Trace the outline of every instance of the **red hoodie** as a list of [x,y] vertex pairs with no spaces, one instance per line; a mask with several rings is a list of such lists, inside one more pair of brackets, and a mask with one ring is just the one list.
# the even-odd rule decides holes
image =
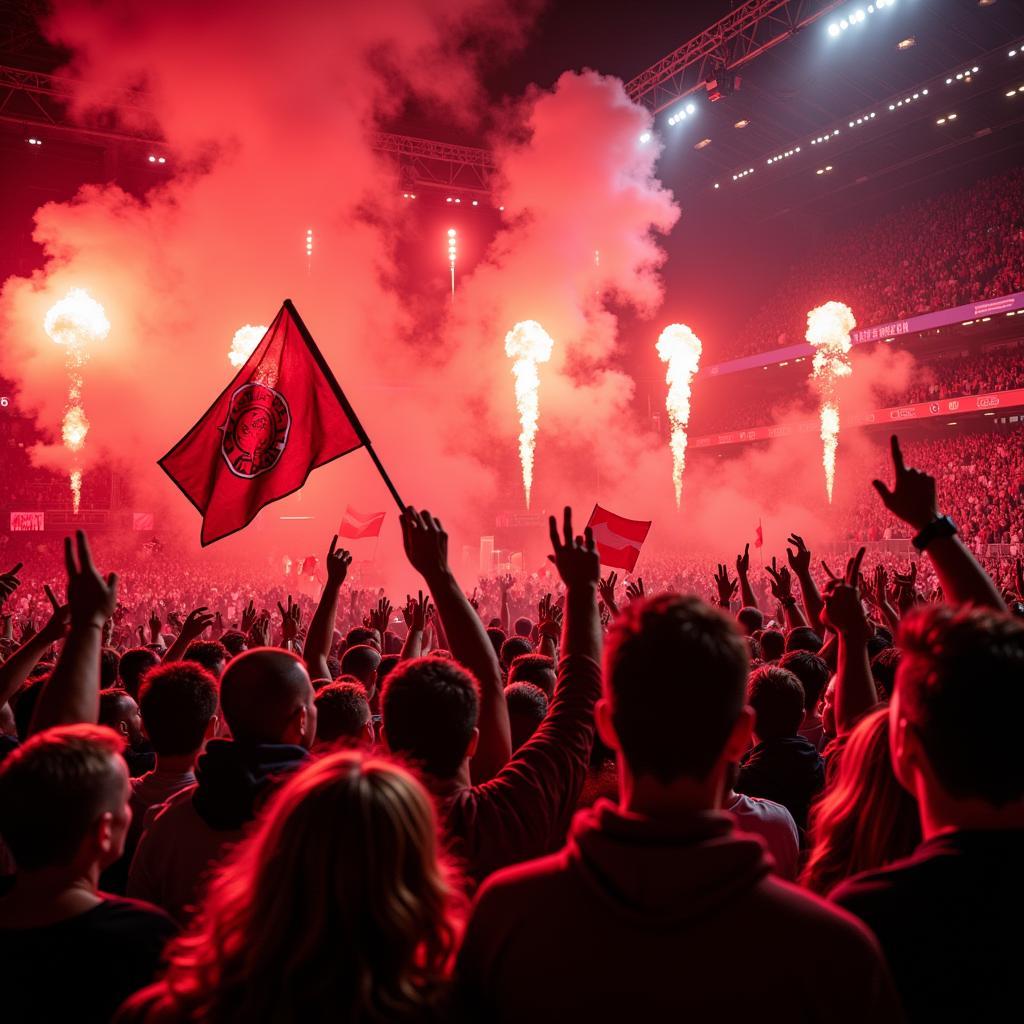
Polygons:
[[722,812],[707,812],[664,822],[623,814],[606,800],[576,816],[568,844],[560,853],[496,873],[483,885],[475,901],[457,968],[459,999],[467,1020],[497,1022],[585,1020],[589,1023],[666,1020],[763,1020],[885,1022],[903,1019],[892,982],[874,937],[857,920],[772,875],[758,840],[734,834],[732,818]]

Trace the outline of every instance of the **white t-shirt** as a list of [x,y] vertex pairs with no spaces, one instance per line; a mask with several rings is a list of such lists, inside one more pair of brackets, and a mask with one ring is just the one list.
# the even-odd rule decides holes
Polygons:
[[777,875],[787,880],[795,880],[799,867],[799,833],[793,817],[787,808],[773,801],[732,792],[731,801],[728,796],[723,809],[733,814],[737,821],[737,831],[759,836],[764,842],[775,863]]

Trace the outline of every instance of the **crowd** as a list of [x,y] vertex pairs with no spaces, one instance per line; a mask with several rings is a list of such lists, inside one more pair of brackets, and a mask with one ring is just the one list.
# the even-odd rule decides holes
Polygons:
[[[603,576],[594,537],[551,519],[551,583],[501,577],[465,594],[449,563],[446,531],[426,510],[402,514],[404,552],[424,587],[398,604],[352,585],[351,556],[331,541],[318,594],[296,599],[280,589],[254,591],[247,572],[216,582],[137,567],[123,577],[97,569],[85,534],[66,540],[61,565],[13,565],[0,579],[5,614],[0,679],[0,950],[5,1021],[235,1022],[699,1019],[916,1020],[996,1016],[1014,1004],[1024,892],[1015,858],[1024,851],[1024,777],[1016,751],[1024,665],[1024,564],[1016,561],[1010,586],[992,579],[969,550],[971,522],[944,519],[960,487],[941,489],[925,469],[908,468],[894,438],[891,466],[875,484],[880,504],[913,534],[924,558],[894,573],[865,563],[862,548],[843,566],[822,567],[798,535],[764,574],[753,571],[748,550],[699,580],[692,567],[651,564],[647,579]],[[950,449],[939,457],[968,465],[990,490],[1002,484],[975,453]]]
[[1018,168],[958,190],[907,205],[868,227],[860,224],[836,235],[792,266],[772,293],[772,297],[735,336],[737,345],[714,349],[715,362],[804,342],[807,311],[832,298],[848,303],[861,326],[870,326],[1024,290],[1024,169]]

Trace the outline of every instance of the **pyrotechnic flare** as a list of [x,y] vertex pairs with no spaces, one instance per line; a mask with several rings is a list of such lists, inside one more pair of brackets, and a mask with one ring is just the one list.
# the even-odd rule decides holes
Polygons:
[[267,331],[267,327],[247,324],[238,329],[234,334],[228,356],[231,366],[240,367],[247,361],[254,350]]
[[670,445],[673,458],[673,479],[677,509],[681,502],[681,493],[687,443],[687,428],[690,412],[691,382],[698,369],[702,348],[701,341],[686,324],[671,324],[663,330],[656,345],[659,358],[668,364],[666,378],[669,388],[666,399],[666,405],[671,431]]
[[850,333],[857,324],[850,307],[840,302],[831,301],[808,312],[806,339],[815,349],[813,361],[813,380],[820,399],[821,439],[823,443],[823,463],[828,501],[832,503],[836,457],[840,426],[840,416],[837,383],[841,378],[848,377],[852,371],[849,355],[851,348]]
[[[68,397],[62,424],[62,439],[65,446],[71,453],[78,453],[83,447],[90,426],[82,405],[83,369],[89,357],[91,344],[105,339],[111,329],[103,307],[83,289],[73,288],[49,309],[44,319],[44,330],[53,341],[65,348],[65,362],[69,380]],[[77,514],[80,506],[82,471],[76,464],[70,473],[73,510]]]
[[512,369],[515,380],[515,396],[520,417],[521,431],[519,438],[519,448],[527,510],[530,506],[533,473],[535,442],[538,426],[539,404],[538,398],[539,384],[538,364],[549,361],[554,344],[553,340],[538,322],[530,320],[518,323],[506,334],[505,347],[507,356],[515,360]]

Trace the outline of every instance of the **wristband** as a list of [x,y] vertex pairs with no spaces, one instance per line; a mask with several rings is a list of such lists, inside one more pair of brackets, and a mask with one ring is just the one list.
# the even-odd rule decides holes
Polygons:
[[957,535],[958,530],[952,519],[947,514],[936,518],[922,529],[912,540],[913,545],[919,552],[924,552],[931,543],[938,539],[949,538]]

